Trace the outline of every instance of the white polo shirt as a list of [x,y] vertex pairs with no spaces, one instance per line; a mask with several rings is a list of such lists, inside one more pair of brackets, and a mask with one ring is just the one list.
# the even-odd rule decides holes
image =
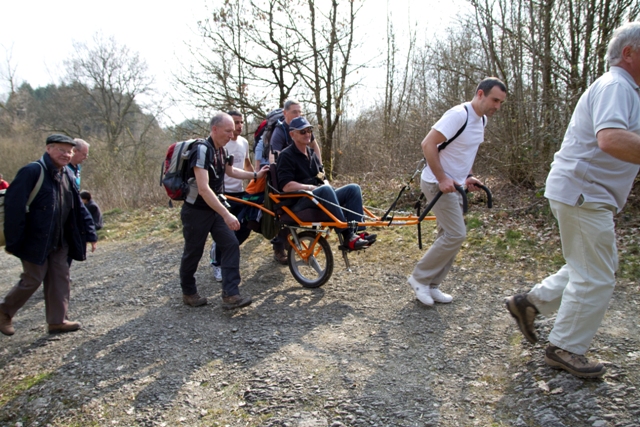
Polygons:
[[[432,128],[444,135],[448,140],[454,136],[467,120],[467,125],[462,133],[444,149],[439,152],[440,163],[446,175],[459,184],[464,184],[467,176],[472,168],[479,146],[484,140],[484,124],[482,116],[477,115],[470,102],[468,102],[449,109]],[[428,165],[422,171],[421,179],[426,182],[435,183],[439,182]],[[466,105],[468,110],[468,122],[466,110],[463,105]]]
[[613,205],[619,213],[625,204],[640,166],[617,159],[606,153],[599,148],[596,135],[598,131],[609,128],[624,129],[640,135],[640,96],[637,85],[629,74],[622,68],[613,66],[610,70],[594,82],[584,93],[578,101],[560,149],[555,155],[546,183],[545,198],[575,206],[582,194],[585,202],[598,202]]
[[[225,146],[229,156],[234,155],[234,162],[233,166],[244,171],[244,166],[245,158],[249,158],[249,152],[248,141],[241,136],[238,136],[237,140],[230,140]],[[225,174],[224,178],[225,192],[230,193],[238,193],[243,191],[243,180],[231,177]]]

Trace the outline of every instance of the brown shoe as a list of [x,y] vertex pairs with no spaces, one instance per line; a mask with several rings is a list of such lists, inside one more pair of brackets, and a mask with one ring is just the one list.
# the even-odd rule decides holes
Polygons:
[[597,378],[601,377],[605,374],[606,369],[602,363],[598,362],[591,362],[583,355],[578,355],[567,351],[553,345],[548,345],[545,352],[545,362],[554,369],[563,369],[578,377],[585,378]]
[[61,324],[48,324],[48,334],[72,332],[81,329],[81,324],[78,322],[74,322],[66,321]]
[[205,297],[201,297],[198,293],[196,293],[192,295],[184,295],[183,293],[183,300],[184,304],[194,307],[202,306],[203,305],[207,304],[207,300]]
[[527,299],[527,294],[522,293],[505,299],[505,304],[508,311],[515,319],[520,330],[525,337],[531,344],[535,344],[538,340],[534,326],[534,321],[536,316],[539,312],[535,306]]
[[10,316],[5,313],[1,311],[0,312],[0,332],[5,335],[10,336],[14,334],[15,330],[12,324],[12,320]]
[[283,265],[287,265],[288,261],[288,258],[286,254],[284,249],[274,249],[274,258],[276,262]]
[[231,310],[241,308],[249,305],[253,302],[251,296],[243,296],[239,295],[235,295],[227,297],[222,297],[223,302],[221,307],[225,310]]

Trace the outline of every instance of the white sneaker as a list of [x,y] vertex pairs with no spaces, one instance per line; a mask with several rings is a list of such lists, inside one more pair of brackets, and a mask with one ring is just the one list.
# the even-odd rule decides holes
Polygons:
[[440,303],[449,303],[451,302],[453,298],[451,295],[444,293],[441,291],[436,287],[431,287],[430,290],[430,295],[433,301]]
[[218,282],[222,282],[222,280],[221,267],[211,265],[213,270],[214,279]]
[[411,276],[408,279],[408,283],[411,287],[415,294],[417,299],[422,303],[429,306],[433,305],[434,301],[431,295],[429,286],[423,285],[418,282]]

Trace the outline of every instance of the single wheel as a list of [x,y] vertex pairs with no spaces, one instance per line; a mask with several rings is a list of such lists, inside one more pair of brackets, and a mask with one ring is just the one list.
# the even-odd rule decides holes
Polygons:
[[[316,288],[321,286],[327,282],[331,276],[333,268],[333,255],[329,244],[324,236],[312,231],[304,231],[298,234],[298,239],[300,243],[299,254],[294,247],[290,245],[288,251],[288,257],[289,269],[294,277],[303,287],[310,288]],[[314,244],[317,236],[318,241]]]

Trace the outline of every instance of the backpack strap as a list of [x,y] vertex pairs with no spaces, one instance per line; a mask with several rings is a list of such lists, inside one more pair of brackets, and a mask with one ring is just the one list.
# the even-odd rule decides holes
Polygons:
[[[467,114],[466,120],[465,121],[463,125],[453,137],[446,141],[442,143],[438,146],[438,152],[439,152],[444,149],[452,142],[458,137],[459,137],[466,127],[468,122],[469,113],[467,105],[463,105],[464,108]],[[482,116],[483,127],[487,126],[486,125],[486,116]]]
[[[442,151],[444,149],[460,135],[465,129],[467,125],[468,121],[469,112],[468,111],[467,105],[463,105],[464,108],[466,112],[466,117],[465,121],[463,125],[453,137],[446,141],[442,143],[438,146],[438,152]],[[483,117],[483,124],[484,122],[484,115]]]
[[40,171],[38,179],[36,184],[30,193],[26,206],[26,212],[29,213],[30,209],[30,205],[33,201],[40,190],[42,186],[44,177],[44,168],[42,164],[38,161],[32,163],[37,163],[40,167]]

